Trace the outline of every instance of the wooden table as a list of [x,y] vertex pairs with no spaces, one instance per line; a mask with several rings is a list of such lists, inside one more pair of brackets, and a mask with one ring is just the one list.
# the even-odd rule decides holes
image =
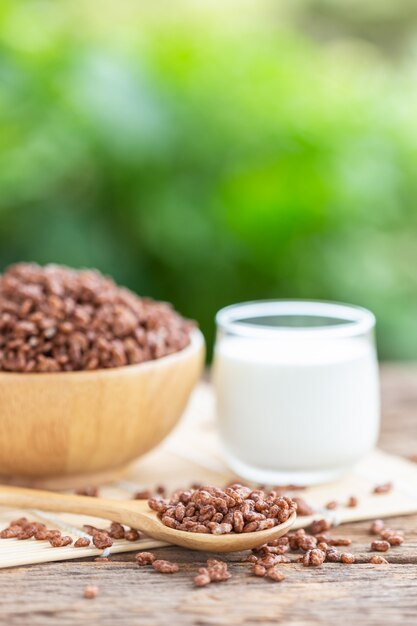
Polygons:
[[[112,563],[95,563],[92,559],[23,567],[1,571],[0,624],[37,626],[50,624],[115,626],[128,624],[153,625],[175,624],[203,626],[222,624],[241,626],[260,624],[290,624],[302,626],[356,623],[360,626],[394,624],[415,626],[417,622],[417,515],[389,520],[389,526],[403,529],[407,535],[405,544],[389,553],[390,566],[375,566],[365,563],[369,557],[369,522],[344,525],[342,533],[355,539],[351,550],[358,556],[355,565],[327,564],[320,568],[305,568],[298,564],[285,565],[286,580],[279,584],[248,575],[248,565],[240,562],[242,555],[236,554],[229,559],[233,578],[226,583],[195,589],[192,584],[192,578],[208,556],[172,548],[155,550],[159,557],[174,560],[181,564],[181,572],[172,576],[159,574],[147,568],[137,568],[132,554],[116,555]],[[417,454],[417,366],[395,366],[382,367],[383,407],[383,425],[380,446],[387,451],[405,455]],[[93,600],[83,599],[83,587],[89,583],[99,585],[99,596]]]

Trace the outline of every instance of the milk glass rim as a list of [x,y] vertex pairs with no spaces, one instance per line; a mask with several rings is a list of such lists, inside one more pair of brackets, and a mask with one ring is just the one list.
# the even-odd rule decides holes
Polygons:
[[[300,337],[304,338],[345,337],[351,337],[363,335],[374,329],[376,321],[374,314],[364,307],[331,301],[286,299],[272,299],[237,303],[223,308],[218,311],[215,318],[218,329],[241,336],[270,339],[286,336],[290,338]],[[246,324],[242,319],[260,317],[267,315],[275,315],[325,317],[342,320],[337,326],[283,326],[269,327],[251,322]]]

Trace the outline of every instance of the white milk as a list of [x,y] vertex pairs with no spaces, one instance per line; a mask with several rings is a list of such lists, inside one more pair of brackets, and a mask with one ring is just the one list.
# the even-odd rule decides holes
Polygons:
[[281,479],[286,482],[310,483],[330,480],[345,472],[375,445],[379,428],[379,397],[377,364],[375,350],[371,342],[363,337],[313,339],[290,338],[272,339],[223,336],[218,339],[215,355],[214,374],[220,431],[228,460],[233,469],[244,477],[263,482]]

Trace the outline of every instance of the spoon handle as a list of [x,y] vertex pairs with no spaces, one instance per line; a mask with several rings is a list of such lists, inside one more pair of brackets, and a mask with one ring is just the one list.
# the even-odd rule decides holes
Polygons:
[[[60,512],[80,514],[102,518],[128,525],[132,520],[132,512],[129,501],[115,500],[76,495],[63,494],[40,490],[29,489],[10,486],[0,486],[0,505],[24,509],[38,509],[43,511]],[[144,510],[145,502],[135,501],[136,513],[140,515],[140,509]]]

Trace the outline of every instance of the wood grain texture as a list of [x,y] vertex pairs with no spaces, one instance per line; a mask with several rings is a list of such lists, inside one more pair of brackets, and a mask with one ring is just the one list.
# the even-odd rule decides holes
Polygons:
[[154,361],[125,367],[87,372],[31,374],[0,373],[0,475],[39,476],[55,476],[97,472],[122,466],[156,446],[172,429],[182,414],[190,394],[201,374],[204,357],[204,343],[201,333],[195,329],[190,346],[177,353]]
[[[386,524],[405,531],[406,544],[387,553],[390,566],[373,566],[366,563],[369,558],[371,537],[368,522],[346,524],[334,530],[333,535],[351,536],[354,542],[349,549],[357,555],[358,562],[352,565],[327,564],[321,568],[305,568],[297,564],[281,566],[287,577],[284,582],[277,584],[250,576],[247,564],[240,563],[241,553],[229,557],[233,578],[224,584],[212,585],[202,589],[193,588],[192,579],[208,555],[175,548],[161,548],[154,551],[159,557],[175,560],[181,564],[180,573],[171,576],[159,574],[148,568],[137,568],[132,554],[117,555],[111,563],[96,563],[91,560],[21,567],[2,572],[2,595],[0,603],[0,624],[15,626],[47,626],[57,624],[64,626],[99,624],[104,626],[169,625],[179,622],[185,626],[241,626],[283,624],[302,626],[342,625],[355,621],[362,626],[385,626],[400,623],[404,626],[414,626],[417,622],[417,515],[390,519]],[[417,391],[417,368],[385,366],[382,371],[383,407],[383,428],[380,445],[387,451],[408,455],[416,453]],[[83,599],[84,586],[91,583],[99,586],[99,596],[94,600]]]
[[[287,579],[279,584],[250,576],[247,564],[233,563],[229,566],[233,576],[228,582],[197,589],[192,586],[192,578],[203,561],[194,557],[190,562],[182,555],[180,572],[173,576],[158,574],[150,568],[140,568],[131,561],[111,564],[90,562],[46,565],[20,569],[11,573],[3,583],[0,616],[1,623],[17,626],[58,624],[145,625],[170,625],[177,623],[198,625],[293,624],[299,626],[345,624],[347,615],[365,626],[401,623],[406,626],[415,626],[416,602],[414,591],[417,574],[417,564],[396,564],[388,566],[373,566],[365,564],[346,566],[331,564],[317,569],[294,565],[282,567]],[[99,596],[93,601],[86,601],[82,595],[86,584],[96,584],[99,588]],[[158,556],[172,558],[173,549],[160,549]]]

